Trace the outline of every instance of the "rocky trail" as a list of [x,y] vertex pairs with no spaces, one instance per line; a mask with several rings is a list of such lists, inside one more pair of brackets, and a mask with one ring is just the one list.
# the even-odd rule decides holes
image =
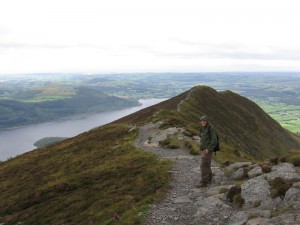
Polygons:
[[[164,200],[151,206],[151,209],[145,225],[164,224],[180,225],[185,224],[227,224],[229,219],[234,212],[231,207],[223,203],[217,198],[214,197],[208,198],[206,191],[213,188],[213,184],[205,188],[199,189],[195,188],[196,183],[200,180],[200,156],[191,156],[188,151],[181,149],[167,149],[159,147],[154,139],[151,145],[148,143],[148,139],[157,133],[157,126],[152,124],[140,128],[140,134],[138,139],[136,142],[137,147],[144,149],[145,151],[153,153],[164,159],[168,159],[172,160],[174,164],[172,172],[171,190],[167,194]],[[219,166],[215,163],[213,163],[213,169],[217,170]]]
[[[274,166],[271,173],[264,174],[259,166],[250,162],[238,163],[233,164],[225,168],[221,168],[215,161],[212,166],[214,176],[211,184],[206,188],[194,188],[200,178],[200,156],[193,156],[186,150],[182,148],[174,149],[163,148],[159,145],[159,141],[166,139],[169,135],[177,135],[178,140],[183,140],[182,130],[178,128],[169,128],[165,130],[161,130],[158,128],[161,123],[155,124],[150,123],[139,128],[139,136],[135,143],[136,147],[159,156],[161,159],[170,159],[173,163],[172,174],[172,178],[169,191],[163,200],[152,205],[145,221],[145,225],[197,225],[201,224],[210,225],[221,225],[225,224],[234,225],[243,225],[300,224],[300,192],[300,176],[292,166],[291,164],[286,163],[281,166]],[[291,178],[294,182],[291,187],[286,193],[284,197],[271,198],[271,188],[266,180],[273,179],[278,176],[282,176],[287,180]],[[235,181],[243,179],[246,167],[251,169],[248,173],[248,180],[243,181],[241,194],[245,202],[242,207],[238,207],[233,203],[228,201],[228,191],[231,190]],[[285,206],[284,210],[281,209]]]

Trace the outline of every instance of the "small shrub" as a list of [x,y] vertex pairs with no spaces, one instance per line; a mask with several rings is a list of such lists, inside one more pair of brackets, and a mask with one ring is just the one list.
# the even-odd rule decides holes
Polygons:
[[240,153],[236,148],[233,152],[233,154],[239,157],[242,155]]
[[188,148],[190,149],[192,147],[192,143],[189,141],[185,141],[184,145]]
[[161,147],[166,147],[170,144],[170,140],[168,139],[164,139],[166,140],[159,141],[159,145],[163,146]]
[[234,196],[233,200],[233,204],[234,208],[238,209],[242,208],[243,205],[245,201],[243,197],[240,195],[242,194],[238,194]]
[[292,185],[292,183],[286,181],[282,178],[280,177],[276,177],[275,179],[269,182],[269,183],[271,187],[271,197],[274,198],[280,197],[282,198],[284,197],[286,192]]
[[194,144],[192,143],[189,148],[189,153],[192,155],[200,155],[201,153],[200,149],[198,144]]
[[260,164],[260,168],[261,167],[263,172],[266,173],[270,173],[272,169],[272,166],[268,164]]
[[159,126],[159,129],[164,130],[162,129],[166,129],[172,127],[182,127],[186,124],[185,123],[175,116],[172,116],[170,117],[163,121],[165,122]]
[[250,214],[249,212],[247,219],[249,220],[254,218],[259,217],[258,213],[252,212]]
[[275,158],[270,158],[269,161],[271,164],[276,165],[278,164],[279,158],[277,157],[273,157]]
[[274,210],[271,210],[271,218],[279,216],[278,215],[278,211]]
[[282,163],[287,162],[287,156],[282,156],[284,157],[280,157],[279,161]]
[[167,138],[167,139],[160,141],[159,140],[159,144],[163,147],[169,148],[172,149],[176,149],[180,148],[180,143],[176,140],[171,138]]
[[193,145],[192,148],[190,150],[190,154],[193,155],[200,155],[201,153],[199,148],[195,148]]
[[184,130],[183,132],[183,136],[184,135],[188,137],[193,137],[194,136],[191,132]]
[[179,147],[181,146],[176,143],[170,143],[168,147],[171,149],[176,149],[181,148]]
[[219,190],[219,194],[222,194],[227,192],[228,190],[228,188],[223,187]]
[[261,206],[261,200],[257,200],[253,203],[253,207],[256,208],[260,206]]
[[190,133],[191,136],[190,137],[194,136],[199,135],[199,133],[198,126],[194,124],[186,124],[185,128],[188,133]]
[[248,173],[252,168],[253,170],[253,166],[249,165],[251,166],[247,166],[243,167],[244,173],[244,174],[243,178],[246,179],[244,178],[249,178]]
[[227,167],[228,166],[232,163],[229,161],[225,161],[223,164],[223,166]]
[[228,190],[226,197],[229,202],[233,202],[233,200],[235,196],[240,194],[241,192],[241,187],[238,185],[236,185],[232,187]]
[[290,162],[295,166],[300,166],[300,155],[295,155],[290,158]]
[[270,190],[271,196],[271,198],[277,198],[279,195],[278,190],[274,189],[272,189]]

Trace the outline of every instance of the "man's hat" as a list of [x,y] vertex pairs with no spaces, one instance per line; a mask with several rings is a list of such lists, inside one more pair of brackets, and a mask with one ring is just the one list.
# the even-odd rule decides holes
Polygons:
[[207,121],[207,117],[205,116],[201,116],[200,119],[200,121],[204,120]]

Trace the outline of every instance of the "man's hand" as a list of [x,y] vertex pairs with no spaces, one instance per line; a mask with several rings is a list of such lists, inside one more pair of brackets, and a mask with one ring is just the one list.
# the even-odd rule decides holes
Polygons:
[[210,150],[206,149],[204,150],[207,155],[209,152],[209,151]]

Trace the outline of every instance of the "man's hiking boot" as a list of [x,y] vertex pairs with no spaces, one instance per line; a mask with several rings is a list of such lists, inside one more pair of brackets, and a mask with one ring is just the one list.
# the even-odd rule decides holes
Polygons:
[[198,188],[207,187],[207,183],[199,182],[196,186],[196,188]]

